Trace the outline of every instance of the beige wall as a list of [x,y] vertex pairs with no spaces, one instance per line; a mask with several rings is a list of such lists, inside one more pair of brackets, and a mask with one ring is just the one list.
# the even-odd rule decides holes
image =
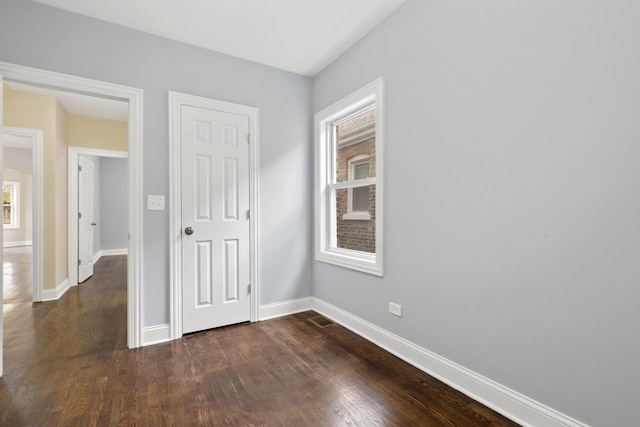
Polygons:
[[68,175],[67,122],[68,114],[61,104],[56,99],[55,103],[56,131],[56,154],[55,209],[56,213],[55,230],[55,259],[56,283],[59,284],[68,278]]
[[[4,154],[3,164],[5,169],[11,169],[30,174],[32,173],[32,150],[28,148],[8,147],[5,145],[3,150]],[[5,135],[4,141],[6,145],[7,139]]]
[[5,84],[3,88],[4,92],[4,126],[43,130],[43,248],[44,254],[43,289],[54,289],[68,278],[68,146],[124,151],[128,151],[128,128],[126,122],[98,119],[68,114],[54,96],[36,94],[13,90]]
[[69,146],[124,151],[128,151],[128,129],[127,122],[100,119],[74,115],[68,115],[68,137],[67,141]]
[[3,230],[4,239],[4,243],[19,242],[32,242],[32,175],[27,173],[11,169],[4,169],[3,178],[6,181],[14,181],[19,183],[20,187],[19,201],[20,229],[9,229]]
[[[43,289],[55,289],[58,283],[55,279],[59,276],[56,271],[56,205],[56,155],[57,151],[56,112],[56,97],[15,91],[5,85],[3,89],[4,97],[3,117],[5,126],[42,130],[43,136],[43,234]],[[67,268],[65,267],[65,278]]]

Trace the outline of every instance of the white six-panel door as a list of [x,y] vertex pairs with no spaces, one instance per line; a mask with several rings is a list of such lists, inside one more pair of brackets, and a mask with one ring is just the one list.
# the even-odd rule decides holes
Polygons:
[[182,271],[183,333],[193,332],[243,322],[250,320],[250,241],[249,201],[250,197],[249,146],[249,116],[187,106],[181,106],[182,196]]
[[94,220],[93,215],[94,199],[94,192],[93,161],[89,158],[85,156],[79,156],[78,186],[78,210],[79,214],[78,225],[78,255],[79,259],[78,274],[78,283],[83,282],[93,275],[93,230]]

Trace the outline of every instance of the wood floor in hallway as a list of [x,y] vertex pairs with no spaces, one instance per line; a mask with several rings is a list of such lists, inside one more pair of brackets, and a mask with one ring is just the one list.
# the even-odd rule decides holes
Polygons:
[[169,343],[132,350],[126,348],[126,256],[102,257],[96,265],[94,276],[84,284],[72,288],[58,301],[34,304],[27,300],[9,301],[4,307],[4,375],[0,382],[0,426],[136,426],[446,426],[516,426],[512,422],[427,375],[337,324],[326,325],[326,319],[311,311],[258,323],[237,325],[190,335]]

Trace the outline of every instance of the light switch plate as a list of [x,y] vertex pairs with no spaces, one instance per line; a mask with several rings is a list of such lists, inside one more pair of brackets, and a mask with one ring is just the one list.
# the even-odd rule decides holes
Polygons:
[[147,202],[147,210],[151,210],[164,211],[165,209],[165,197],[160,195],[148,195]]

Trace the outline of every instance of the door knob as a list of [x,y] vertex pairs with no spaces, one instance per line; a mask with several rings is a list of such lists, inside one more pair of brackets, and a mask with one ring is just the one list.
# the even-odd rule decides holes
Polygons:
[[186,227],[184,231],[186,235],[192,235],[194,231],[192,227]]

